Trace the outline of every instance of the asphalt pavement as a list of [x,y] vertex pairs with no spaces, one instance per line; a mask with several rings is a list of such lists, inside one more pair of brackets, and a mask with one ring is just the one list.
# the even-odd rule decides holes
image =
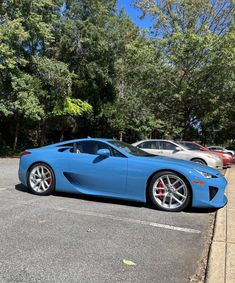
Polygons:
[[57,194],[46,197],[40,197],[28,193],[25,187],[20,184],[17,176],[18,164],[18,159],[0,159],[0,282],[44,282],[71,282],[87,283],[114,282],[158,282],[163,283],[180,282],[199,282],[203,281],[215,213],[205,210],[189,210],[185,212],[177,213],[162,212],[154,209],[151,206],[139,203],[65,194]]

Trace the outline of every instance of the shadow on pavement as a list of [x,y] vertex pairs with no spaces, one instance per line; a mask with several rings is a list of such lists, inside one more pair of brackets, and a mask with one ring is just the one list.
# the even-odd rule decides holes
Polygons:
[[[144,203],[133,201],[118,199],[109,198],[103,197],[86,195],[80,194],[76,194],[61,192],[55,192],[53,195],[60,197],[72,199],[79,199],[89,201],[104,203],[116,204],[117,205],[129,206],[133,207],[142,208],[144,207],[150,209],[157,210],[153,204],[148,200],[148,202]],[[213,208],[193,208],[189,206],[189,207],[184,210],[184,213],[212,213],[217,211],[219,209]],[[29,193],[28,188],[21,184],[17,184],[16,186],[15,184],[15,190],[25,193]],[[172,212],[175,213],[177,212]]]
[[[126,200],[109,198],[97,196],[93,196],[80,194],[74,194],[59,192],[54,193],[55,196],[59,196],[69,198],[79,199],[84,200],[98,202],[103,203],[107,203],[121,205],[136,207],[149,207],[150,209],[150,204],[146,204],[144,203]],[[153,205],[152,208],[154,208]]]
[[15,184],[15,190],[26,193],[29,193],[27,187],[25,187],[25,186],[21,184],[17,184],[16,186]]

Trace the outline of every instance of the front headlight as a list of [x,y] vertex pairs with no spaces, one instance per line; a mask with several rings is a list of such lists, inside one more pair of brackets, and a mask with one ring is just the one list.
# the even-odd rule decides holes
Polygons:
[[211,178],[216,178],[216,176],[211,174],[210,173],[198,170],[195,170],[204,177],[208,179]]

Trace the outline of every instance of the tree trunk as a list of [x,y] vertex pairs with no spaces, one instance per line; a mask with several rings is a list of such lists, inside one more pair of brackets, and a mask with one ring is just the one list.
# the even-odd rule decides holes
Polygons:
[[119,135],[120,134],[119,140],[122,141],[123,141],[123,131],[120,131]]
[[39,136],[40,139],[39,144],[41,146],[45,145],[46,140],[45,125],[45,121],[41,121],[43,122],[39,124],[40,135]]
[[61,132],[60,138],[60,142],[62,142],[64,139],[64,128]]
[[16,124],[14,138],[13,147],[13,151],[15,151],[17,146],[18,138],[19,129],[20,125],[18,120],[16,118]]

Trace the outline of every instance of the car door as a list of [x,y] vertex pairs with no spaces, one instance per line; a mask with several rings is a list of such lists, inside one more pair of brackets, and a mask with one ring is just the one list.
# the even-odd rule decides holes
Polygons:
[[[70,156],[70,173],[77,187],[81,189],[91,193],[100,192],[106,192],[118,194],[124,194],[126,191],[127,167],[128,162],[128,158],[119,153],[113,148],[107,144],[99,141],[82,141],[77,143],[73,152],[69,152]],[[109,149],[112,154],[108,157],[103,157],[96,154],[99,149]]]
[[181,150],[177,150],[177,149],[179,146],[169,141],[161,141],[161,147],[162,155],[173,158],[180,159],[189,159],[186,152],[182,149]]
[[159,142],[154,140],[149,140],[151,141],[145,141],[136,146],[139,148],[151,154],[156,155],[160,155]]

